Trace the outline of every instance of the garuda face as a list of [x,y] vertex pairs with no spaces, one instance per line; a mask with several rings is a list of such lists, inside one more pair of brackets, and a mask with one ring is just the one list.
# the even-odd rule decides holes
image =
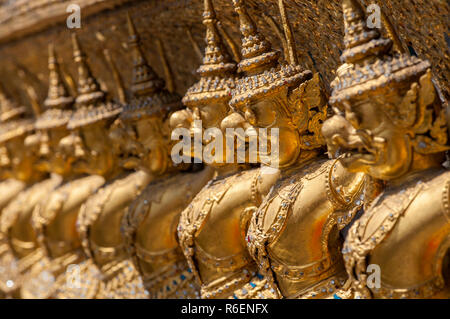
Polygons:
[[117,154],[118,161],[118,165],[123,168],[127,170],[134,170],[139,168],[140,162],[140,156],[144,154],[144,150],[141,144],[137,142],[136,137],[136,133],[134,129],[131,125],[126,126],[121,120],[116,120],[113,125],[109,133],[109,138],[111,139],[115,154]]
[[[329,152],[335,156],[341,155],[340,161],[350,172],[364,172],[378,179],[387,180],[393,180],[399,178],[411,170],[422,161],[434,160],[442,163],[442,153],[445,149],[446,136],[443,112],[439,112],[439,107],[434,108],[435,102],[435,93],[429,72],[421,77],[419,83],[400,85],[369,94],[365,94],[355,99],[351,102],[343,102],[343,113],[332,118],[324,124],[323,133],[329,146]],[[436,153],[435,158],[428,156],[428,155]]]
[[[221,128],[222,121],[226,118],[229,111],[228,103],[223,100],[211,100],[193,105],[183,110],[173,113],[170,119],[170,129],[174,130],[182,128],[189,131],[190,143],[191,147],[189,153],[183,155],[188,156],[193,159],[201,155],[203,159],[205,150],[211,149],[211,157],[206,161],[210,166],[217,167],[221,167],[227,164],[227,144],[225,130]],[[201,145],[201,154],[198,154],[196,150],[196,144]]]
[[108,126],[105,119],[76,129],[68,136],[62,139],[59,144],[61,159],[65,159],[65,164],[71,164],[74,173],[81,174],[102,175],[106,175],[113,170],[115,163],[115,157],[114,148],[109,137]]
[[41,130],[37,135],[39,144],[38,155],[36,166],[37,169],[42,172],[53,172],[62,176],[65,176],[69,174],[71,170],[68,158],[59,145],[62,139],[68,135],[69,135],[69,131],[64,127],[57,128],[53,128],[46,130]]
[[[158,117],[148,116],[135,121],[127,121],[124,128],[121,132],[121,139],[128,144],[121,147],[121,151],[124,155],[123,161],[123,165],[136,167],[157,175],[161,175],[166,172],[170,165],[170,153],[171,145],[169,131],[168,120],[164,121]],[[118,131],[113,134],[117,135]]]
[[[255,128],[257,133],[261,135],[261,129],[265,129],[264,135],[267,145],[267,149],[258,150],[258,158],[260,162],[276,164],[280,168],[289,167],[301,158],[309,156],[310,152],[322,148],[324,143],[320,130],[323,122],[327,116],[327,108],[322,91],[318,74],[312,76],[309,71],[301,73],[296,69],[291,81],[297,84],[290,87],[282,81],[277,91],[267,93],[263,98],[254,97],[243,104],[237,104],[235,108],[245,119],[249,123]],[[271,139],[277,137],[278,148],[272,151],[271,146],[275,145]],[[271,129],[277,129],[279,133],[274,135]],[[282,74],[283,68],[278,72]],[[292,66],[293,70],[298,66]]]
[[[36,174],[35,167],[37,161],[39,149],[39,144],[34,141],[33,136],[21,135],[13,138],[5,142],[5,149],[7,153],[4,155],[5,163],[4,170],[11,172],[11,177],[24,181],[32,180]],[[9,157],[9,161],[5,159]]]

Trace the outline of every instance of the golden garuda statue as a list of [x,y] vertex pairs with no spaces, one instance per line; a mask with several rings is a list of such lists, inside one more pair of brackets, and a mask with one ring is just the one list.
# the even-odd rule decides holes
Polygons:
[[[289,53],[285,63],[279,62],[279,53],[271,49],[271,45],[258,31],[256,25],[249,16],[243,1],[232,1],[239,16],[242,35],[242,60],[239,65],[244,74],[237,82],[230,104],[236,111],[241,113],[250,124],[257,128],[277,128],[279,132],[279,147],[276,162],[278,168],[277,179],[269,194],[251,217],[246,239],[249,252],[255,260],[261,275],[255,277],[240,291],[240,295],[250,294],[254,297],[267,297],[269,292],[276,298],[326,298],[344,283],[345,277],[342,257],[340,253],[341,241],[338,231],[349,223],[364,201],[364,174],[354,174],[347,172],[336,160],[328,160],[324,155],[324,142],[320,132],[321,124],[327,117],[326,99],[318,76],[299,66],[288,19],[282,1],[280,7]],[[266,283],[258,284],[262,274],[266,279]],[[260,154],[261,159],[266,154]]]
[[[429,62],[399,51],[392,41],[381,36],[378,30],[367,28],[365,12],[359,2],[354,0],[343,0],[345,31],[345,50],[340,58],[348,65],[333,84],[333,93],[329,102],[341,111],[325,123],[324,132],[332,154],[337,149],[342,155],[339,160],[345,168],[352,172],[363,172],[386,183],[383,192],[366,208],[361,218],[352,225],[342,250],[349,279],[337,296],[349,298],[448,298],[450,294],[449,287],[444,281],[449,276],[448,257],[450,242],[450,226],[449,199],[450,173],[441,165],[445,160],[445,152],[449,149],[446,113],[434,86]],[[377,282],[371,274],[378,268],[382,276]]]
[[2,155],[2,171],[7,179],[1,183],[3,189],[2,208],[0,219],[0,268],[0,292],[8,297],[20,297],[19,289],[21,285],[23,274],[27,272],[32,265],[42,258],[42,253],[37,244],[35,234],[31,226],[30,219],[34,207],[46,193],[58,183],[59,178],[48,178],[47,172],[38,168],[39,154],[39,147],[34,131],[35,118],[29,115],[26,107],[20,106],[8,97],[7,93],[1,87],[0,92],[1,122],[1,130],[0,139],[4,151]]
[[171,116],[182,109],[181,97],[165,88],[165,81],[159,77],[146,61],[140,46],[140,40],[133,24],[129,18],[130,40],[134,61],[132,92],[134,97],[121,116],[127,131],[138,147],[138,165],[152,176],[152,181],[131,204],[122,219],[122,229],[127,250],[143,280],[146,296],[150,298],[198,298],[198,288],[193,279],[193,275],[181,251],[176,234],[176,229],[181,211],[187,206],[194,196],[208,181],[212,176],[211,170],[207,169],[196,170],[194,166],[175,165],[171,158],[172,145],[170,124],[175,125],[182,119],[173,120]]
[[[73,295],[79,297],[84,296],[88,298],[94,296],[96,285],[89,283],[98,280],[98,272],[96,268],[90,267],[93,261],[87,260],[81,246],[80,236],[75,227],[80,207],[87,199],[91,195],[108,180],[113,170],[116,157],[108,136],[108,130],[111,123],[120,112],[122,107],[115,102],[109,101],[92,74],[86,61],[86,57],[82,51],[77,36],[73,34],[72,39],[73,43],[74,57],[78,72],[78,95],[75,101],[75,109],[67,123],[67,128],[72,133],[61,139],[58,146],[69,170],[63,175],[64,179],[61,185],[49,193],[47,197],[37,205],[33,213],[33,226],[37,234],[41,246],[45,251],[46,258],[33,265],[26,279],[26,284],[22,285],[22,298],[47,298],[54,297],[67,298]],[[79,285],[76,289],[66,289],[72,282],[71,275],[80,276]],[[68,271],[68,266],[84,262],[72,271]]]
[[0,1],[0,276],[0,298],[76,299],[345,299],[450,298],[450,220],[449,65],[447,24],[450,4],[444,1],[369,1],[199,0],[192,1],[78,0],[75,7],[70,0]]
[[[201,298],[237,298],[243,288],[256,273],[257,268],[246,247],[246,233],[250,216],[261,203],[261,199],[267,194],[275,179],[271,176],[261,174],[261,170],[247,165],[245,159],[240,163],[236,163],[234,156],[232,163],[229,163],[227,154],[237,154],[237,144],[228,145],[225,134],[221,134],[222,138],[219,144],[222,149],[216,149],[216,154],[208,165],[215,170],[215,175],[182,213],[178,227],[178,235],[183,252],[201,287]],[[183,100],[188,107],[192,118],[191,132],[193,136],[204,130],[205,135],[201,142],[207,145],[206,134],[207,129],[220,127],[224,133],[226,128],[250,126],[242,117],[232,112],[229,106],[232,91],[235,87],[237,66],[226,48],[218,29],[218,20],[211,0],[204,0],[203,23],[206,27],[206,48],[202,66],[198,70],[201,80],[189,89]]]

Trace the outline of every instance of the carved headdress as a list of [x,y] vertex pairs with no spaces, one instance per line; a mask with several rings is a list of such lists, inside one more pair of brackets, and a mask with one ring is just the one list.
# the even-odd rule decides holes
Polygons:
[[55,52],[54,46],[50,43],[49,48],[49,56],[48,65],[50,73],[49,76],[49,86],[47,99],[45,100],[44,104],[47,110],[37,118],[35,125],[36,129],[40,130],[43,129],[48,129],[65,126],[70,120],[72,113],[72,107],[75,99],[71,97],[65,84],[62,79],[60,68]]
[[357,0],[343,0],[343,5],[345,29],[345,36],[344,38],[345,50],[340,58],[343,63],[347,63],[347,68],[339,76],[340,81],[332,82],[333,92],[329,102],[333,104],[348,100],[355,96],[384,87],[393,82],[409,81],[420,78],[430,67],[430,63],[413,56],[412,57],[406,54],[393,54],[392,49],[393,45],[392,40],[381,37],[379,30],[369,28],[366,23],[366,16],[363,8]]
[[401,103],[381,103],[380,107],[386,112],[397,125],[409,131],[416,151],[420,153],[427,153],[440,152],[446,150],[447,137],[444,111],[433,108],[437,97],[435,88],[432,82],[429,62],[400,52],[394,52],[392,40],[383,38],[378,29],[370,29],[366,23],[366,16],[362,6],[357,0],[343,0],[343,8],[345,28],[345,50],[340,58],[346,67],[340,68],[338,77],[331,85],[333,89],[330,104],[340,106],[347,101],[368,96],[374,98],[379,95],[387,94],[386,88],[395,89],[405,87],[410,90],[404,95]]
[[165,81],[158,76],[148,63],[142,51],[141,46],[140,39],[130,15],[128,15],[129,45],[133,55],[133,67],[132,88],[133,96],[130,102],[124,108],[120,118],[127,120],[133,120],[150,116],[161,116],[163,117],[172,112],[182,108],[181,100],[180,96],[165,89]]
[[122,106],[116,103],[107,100],[106,94],[101,90],[99,85],[94,77],[86,61],[86,57],[82,51],[76,34],[72,34],[72,38],[74,54],[74,59],[77,65],[78,73],[78,95],[75,101],[75,110],[68,124],[68,129],[73,129],[94,123],[101,120],[108,119],[120,114]]
[[240,30],[242,34],[242,59],[238,66],[240,71],[244,72],[245,76],[241,78],[237,81],[236,88],[232,90],[232,98],[229,104],[234,108],[239,108],[252,99],[272,94],[281,89],[287,87],[295,87],[312,78],[312,71],[304,70],[300,65],[294,64],[282,64],[278,63],[280,52],[272,50],[271,45],[257,29],[256,25],[248,14],[243,0],[233,0],[235,11],[239,14],[240,26]]
[[235,81],[235,75],[237,68],[236,64],[232,59],[228,51],[225,46],[221,36],[217,27],[218,20],[211,0],[205,0],[204,4],[203,23],[206,27],[205,43],[206,42],[205,54],[203,58],[203,63],[197,71],[201,79],[190,88],[189,88],[183,99],[183,103],[187,106],[195,106],[207,103],[213,101],[224,101],[226,104],[230,99],[230,90],[234,87]]

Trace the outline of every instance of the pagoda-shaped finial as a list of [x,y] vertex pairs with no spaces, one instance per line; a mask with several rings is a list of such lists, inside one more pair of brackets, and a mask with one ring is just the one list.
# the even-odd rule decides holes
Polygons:
[[86,57],[82,51],[81,47],[76,34],[72,34],[72,38],[74,54],[74,59],[77,65],[78,71],[78,95],[76,99],[76,109],[73,113],[66,127],[71,130],[74,129],[117,116],[122,110],[122,105],[119,103],[113,102],[107,99],[105,92],[102,91],[97,81],[93,76],[88,64],[87,65]]
[[[240,109],[253,99],[258,99],[271,94],[275,91],[279,91],[283,87],[295,87],[299,85],[303,82],[312,78],[312,72],[304,69],[296,63],[293,39],[286,39],[286,44],[288,41],[291,48],[289,54],[288,63],[279,63],[280,52],[272,50],[271,45],[257,29],[247,11],[243,0],[233,0],[235,11],[239,14],[240,26],[240,30],[242,34],[242,54],[243,58],[239,64],[239,69],[244,71],[244,76],[237,80],[236,86],[232,91],[232,98],[229,104],[235,109]],[[286,29],[288,26],[288,21],[285,15]],[[281,15],[285,14],[285,10],[281,10]]]
[[128,12],[127,18],[128,22],[129,40],[129,47],[131,48],[133,56],[133,67],[132,90],[135,95],[142,95],[155,93],[165,87],[165,81],[159,77],[156,73],[150,66],[145,58],[141,47],[140,38],[136,30],[136,28],[129,13]]
[[389,51],[392,46],[392,41],[389,39],[380,38],[380,32],[375,28],[372,29],[367,26],[366,21],[366,16],[363,8],[358,0],[343,0],[343,8],[345,32],[344,40],[345,50],[341,57],[342,62],[351,63],[356,63],[361,62],[372,57],[381,55]]
[[202,64],[197,71],[200,76],[200,81],[193,85],[188,91],[183,99],[183,103],[187,105],[203,103],[212,99],[219,100],[224,98],[229,99],[229,91],[234,85],[234,80],[236,69],[236,64],[232,59],[225,45],[217,27],[218,20],[211,0],[205,0],[204,4],[203,23],[206,27],[206,34],[205,38],[206,46]]
[[[173,111],[179,110],[182,106],[180,98],[177,94],[169,92],[165,87],[165,81],[157,75],[147,62],[141,48],[140,38],[137,32],[134,24],[129,13],[128,14],[129,46],[132,52],[133,58],[133,66],[132,89],[134,95],[130,101],[125,105],[121,114],[121,119],[127,121],[132,121],[154,116],[163,118],[169,113]],[[168,66],[162,57],[163,66],[168,74]]]
[[273,51],[271,45],[260,32],[259,33],[255,24],[249,15],[247,9],[243,0],[233,0],[234,7],[239,16],[240,25],[240,29],[242,36],[242,56],[243,58],[239,65],[240,69],[248,74],[259,73],[262,71],[270,69],[276,65],[280,54],[278,51]]
[[0,122],[4,122],[15,119],[26,112],[26,108],[24,106],[20,106],[12,100],[10,99],[3,86],[3,85],[0,84]]
[[378,30],[369,28],[366,23],[366,17],[365,12],[358,0],[342,0],[345,29],[345,34],[344,41],[345,49],[341,57],[341,59],[345,66],[341,66],[338,70],[338,76],[332,84],[333,92],[330,98],[330,105],[339,105],[345,101],[377,91],[377,89],[387,87],[388,84],[396,82],[406,82],[418,79],[421,75],[425,74],[430,67],[429,62],[393,50],[393,43],[391,39],[383,38]]
[[49,56],[48,60],[49,74],[49,84],[48,95],[44,103],[47,109],[45,110],[43,114],[38,115],[35,124],[36,129],[40,130],[49,129],[66,126],[72,114],[72,106],[74,102],[74,98],[69,93],[64,81],[62,79],[60,68],[53,44],[49,44]]
[[49,77],[49,83],[48,96],[44,103],[47,108],[57,108],[64,109],[70,106],[74,101],[73,97],[71,97],[65,84],[62,78],[58,61],[56,55],[54,45],[50,43],[49,48],[49,54],[48,67],[50,72]]
[[203,65],[199,67],[198,73],[202,76],[211,76],[217,74],[230,73],[235,71],[236,67],[234,62],[233,62],[229,53],[225,46],[217,27],[217,20],[215,11],[211,0],[204,0],[204,4],[203,23],[206,27],[206,33],[205,40],[206,44],[205,53],[203,60]]
[[100,100],[104,99],[105,93],[101,90],[99,85],[97,81],[93,76],[88,64],[87,65],[86,57],[81,48],[77,35],[73,32],[72,37],[74,60],[77,64],[78,78],[78,95],[76,99],[76,105],[85,105],[92,104]]

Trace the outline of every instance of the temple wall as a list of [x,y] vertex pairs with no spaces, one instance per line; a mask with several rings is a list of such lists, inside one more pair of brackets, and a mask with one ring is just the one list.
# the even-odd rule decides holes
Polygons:
[[[77,31],[83,46],[88,54],[95,74],[112,93],[116,95],[112,75],[102,53],[104,48],[109,49],[127,86],[130,78],[131,64],[127,49],[126,11],[130,11],[141,34],[147,57],[158,73],[163,76],[163,69],[156,49],[155,38],[159,37],[163,41],[173,72],[177,91],[182,95],[196,79],[195,71],[200,61],[185,31],[190,29],[195,41],[204,50],[204,27],[201,22],[203,0],[81,0],[75,1],[57,0],[17,0],[4,2],[0,10],[0,71],[6,87],[26,104],[22,90],[16,91],[22,85],[15,65],[23,65],[29,72],[28,77],[38,90],[39,98],[43,100],[47,92],[47,44],[53,42],[69,73],[75,75],[70,38],[70,31],[66,25],[68,3],[77,2],[82,8],[82,28]],[[450,79],[450,38],[450,4],[444,0],[387,0],[378,2],[396,27],[406,49],[415,50],[419,56],[431,60],[433,71],[448,99],[450,95],[449,83]],[[341,9],[338,1],[320,0],[285,0],[286,8],[292,24],[301,64],[320,73],[327,84],[334,78],[334,71],[340,63],[339,59],[342,48],[343,26]],[[250,11],[264,35],[268,37],[275,47],[281,50],[281,43],[264,15],[273,17],[279,23],[277,0],[256,1],[247,0]],[[218,16],[227,31],[239,45],[240,40],[237,17],[232,8],[231,0],[214,0]]]

